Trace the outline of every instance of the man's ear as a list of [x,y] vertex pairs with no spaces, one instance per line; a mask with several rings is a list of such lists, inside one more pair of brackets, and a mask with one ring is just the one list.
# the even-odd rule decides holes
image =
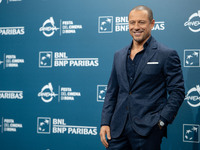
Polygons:
[[151,24],[151,28],[152,30],[155,24],[155,20],[153,19],[150,24]]

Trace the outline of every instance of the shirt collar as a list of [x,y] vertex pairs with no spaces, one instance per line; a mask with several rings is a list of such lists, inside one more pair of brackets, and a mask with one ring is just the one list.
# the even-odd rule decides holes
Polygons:
[[152,37],[151,35],[144,45],[144,49],[146,49],[146,48],[149,44],[151,41]]
[[[149,38],[145,43],[143,47],[145,48],[142,50],[142,51],[146,49],[150,42],[151,42],[152,36],[149,37]],[[133,44],[133,40],[132,43],[128,50],[128,55],[130,55],[132,46]]]

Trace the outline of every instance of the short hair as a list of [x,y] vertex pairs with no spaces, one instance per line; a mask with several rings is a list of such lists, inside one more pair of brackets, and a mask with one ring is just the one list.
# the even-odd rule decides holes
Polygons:
[[153,14],[152,10],[148,7],[143,5],[139,5],[139,6],[134,7],[130,12],[134,10],[146,10],[148,13],[149,21],[151,22],[153,19]]

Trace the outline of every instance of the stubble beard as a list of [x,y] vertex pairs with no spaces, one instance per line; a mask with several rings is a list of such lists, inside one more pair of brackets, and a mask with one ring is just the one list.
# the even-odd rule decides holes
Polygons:
[[143,43],[146,39],[150,37],[150,34],[146,34],[148,35],[145,35],[140,38],[141,37],[137,38],[138,37],[134,38],[133,34],[132,36],[134,41],[138,43],[139,44]]

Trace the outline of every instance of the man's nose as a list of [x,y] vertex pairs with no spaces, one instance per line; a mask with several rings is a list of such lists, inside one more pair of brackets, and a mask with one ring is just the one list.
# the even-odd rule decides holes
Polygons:
[[136,30],[140,29],[140,27],[138,23],[135,23],[134,26],[135,31]]

